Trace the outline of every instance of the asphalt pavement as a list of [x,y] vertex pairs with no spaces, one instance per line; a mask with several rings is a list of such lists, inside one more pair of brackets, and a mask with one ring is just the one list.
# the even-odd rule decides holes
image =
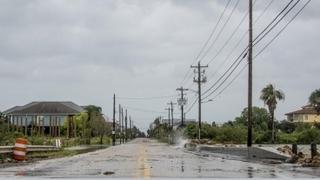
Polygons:
[[99,150],[92,152],[64,158],[45,160],[21,166],[4,168],[0,169],[0,177],[24,176],[55,177],[104,177],[141,178],[156,177],[167,178],[182,177],[197,178],[201,177],[206,178],[223,178],[227,177],[238,178],[252,178],[250,177],[262,178],[289,177],[287,178],[298,177],[306,178],[311,177],[316,177],[316,173],[312,171],[319,171],[311,169],[307,173],[304,171],[300,171],[298,167],[273,164],[266,164],[254,162],[230,159],[222,156],[217,156],[186,151],[183,147],[169,145],[145,138],[139,138],[125,144],[119,145],[105,149]]

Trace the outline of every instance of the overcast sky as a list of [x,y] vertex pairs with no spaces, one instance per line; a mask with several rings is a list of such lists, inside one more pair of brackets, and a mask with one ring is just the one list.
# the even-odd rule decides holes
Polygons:
[[[186,81],[181,82],[210,34],[227,3],[227,0],[178,0],[174,1],[164,0],[33,0],[24,1],[17,0],[0,0],[0,106],[2,111],[16,105],[23,105],[32,101],[72,101],[80,105],[94,104],[102,107],[107,116],[112,117],[112,94],[123,97],[146,97],[173,96],[179,94],[174,90],[181,85],[196,90],[196,84],[192,83],[192,73],[188,74]],[[319,87],[320,67],[319,55],[320,1],[313,0],[304,10],[267,49],[254,60],[254,105],[263,107],[263,103],[259,99],[261,89],[269,83],[273,83],[277,89],[281,89],[286,95],[286,100],[277,104],[276,119],[285,119],[284,114],[305,105],[311,92]],[[213,38],[214,39],[235,6],[235,11],[208,53],[202,60],[204,65],[216,56],[206,70],[208,81],[203,87],[204,91],[213,84],[245,47],[249,39],[246,35],[235,51],[231,51],[247,30],[248,25],[247,18],[218,56],[217,51],[222,47],[247,12],[247,1],[231,0]],[[225,122],[238,116],[247,103],[247,68],[231,85],[212,102],[203,104],[203,121]],[[254,8],[254,33],[255,37],[289,1],[256,0]],[[120,103],[127,107],[164,112],[169,100],[176,101],[177,97],[160,99],[142,100],[116,99]],[[156,116],[166,116],[166,113],[141,112],[133,109],[127,109],[138,127],[146,130]],[[254,48],[254,56],[303,5],[307,0],[302,0],[275,30]],[[187,118],[197,118],[197,105],[187,114]],[[189,106],[196,96],[190,90],[187,94]],[[259,16],[271,1],[270,8],[257,20]],[[230,52],[234,52],[227,58]]]

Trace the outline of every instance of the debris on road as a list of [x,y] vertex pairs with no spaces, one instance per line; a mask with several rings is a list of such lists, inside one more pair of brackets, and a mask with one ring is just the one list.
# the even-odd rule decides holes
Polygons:
[[277,148],[278,151],[285,154],[290,155],[292,156],[293,154],[292,149],[287,145],[285,145],[285,146]]

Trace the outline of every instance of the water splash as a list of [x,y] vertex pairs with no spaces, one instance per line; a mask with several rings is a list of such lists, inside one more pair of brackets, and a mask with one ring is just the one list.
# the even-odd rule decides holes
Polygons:
[[185,146],[185,144],[189,143],[189,140],[182,135],[184,134],[180,131],[176,131],[175,135],[174,136],[174,140],[175,148],[180,149],[184,148]]

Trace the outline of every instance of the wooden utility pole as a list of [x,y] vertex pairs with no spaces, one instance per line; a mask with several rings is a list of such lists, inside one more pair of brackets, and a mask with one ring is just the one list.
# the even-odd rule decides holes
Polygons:
[[196,69],[197,74],[197,78],[194,78],[194,82],[198,84],[198,120],[199,126],[198,131],[198,135],[199,141],[201,138],[201,106],[202,102],[201,97],[201,84],[206,82],[206,78],[204,73],[205,72],[201,70],[204,68],[207,68],[208,66],[209,65],[203,66],[201,65],[200,61],[199,61],[197,66],[192,66],[190,67]]
[[121,125],[122,123],[121,128],[121,135],[122,141],[124,144],[124,111],[122,107],[121,110]]
[[249,49],[248,56],[248,128],[247,143],[247,147],[251,147],[252,145],[252,36],[253,32],[252,27],[252,0],[249,0],[249,46],[248,51]]
[[175,103],[173,103],[172,101],[169,103],[167,104],[170,105],[171,115],[171,127],[173,130],[174,122],[173,124],[174,119],[173,114],[174,110],[173,105],[177,104]]
[[122,143],[121,134],[121,130],[122,132],[121,127],[121,106],[119,103],[119,132],[120,144]]
[[181,127],[185,126],[184,125],[184,106],[186,103],[186,99],[184,99],[184,91],[188,91],[188,89],[184,89],[181,85],[181,87],[176,89],[178,91],[180,91],[180,96],[181,94],[180,101],[178,101],[179,106],[180,104],[181,110]]
[[112,143],[114,147],[115,145],[115,112],[116,114],[115,109],[115,95],[114,93],[113,100],[113,123],[112,138]]
[[170,128],[170,120],[171,122],[170,118],[170,114],[171,108],[169,107],[170,108],[165,108],[165,110],[168,110],[168,125]]
[[129,122],[130,120],[129,124],[130,128],[129,126],[130,130],[130,139],[132,139],[132,123],[131,116],[129,116]]
[[127,126],[128,117],[127,116],[127,110],[126,108],[125,115],[125,141],[126,143],[128,139]]

